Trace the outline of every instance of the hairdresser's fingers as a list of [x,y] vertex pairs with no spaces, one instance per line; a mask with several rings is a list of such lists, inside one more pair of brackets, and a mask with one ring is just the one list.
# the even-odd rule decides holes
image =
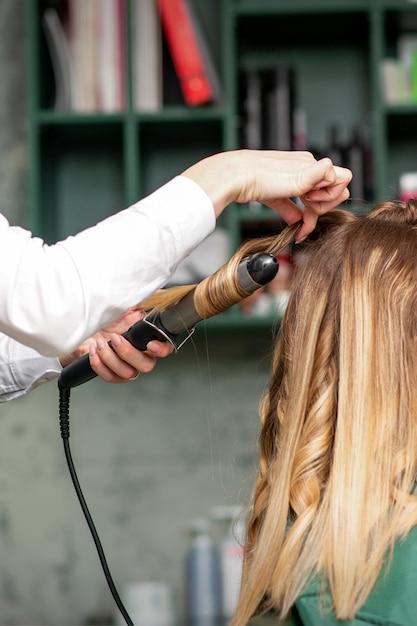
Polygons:
[[[98,338],[90,343],[89,352],[90,364],[95,373],[106,382],[117,383],[126,382],[137,375],[138,369],[128,362],[124,361],[102,338]],[[134,350],[133,345],[131,350]]]
[[301,220],[303,223],[295,241],[299,242],[305,239],[307,235],[313,231],[316,225],[318,217],[323,214],[334,208],[349,198],[349,191],[344,182],[328,187],[324,187],[320,189],[313,190],[300,198],[304,206],[303,210],[291,200],[287,198],[270,201],[265,203],[280,215],[286,223],[293,224]]
[[[329,158],[324,158],[318,161],[309,153],[281,153],[267,152],[255,160],[259,167],[254,167],[252,176],[237,201],[257,200],[279,212],[290,223],[300,218],[294,206],[291,208],[282,204],[281,200],[296,197],[305,197],[309,194],[313,194],[312,199],[321,201],[325,199],[329,208],[332,202],[336,205],[341,194],[347,187],[351,179],[351,173],[348,169],[335,166]],[[281,213],[284,207],[285,215]]]
[[325,158],[310,165],[299,172],[299,183],[300,189],[307,188],[307,191],[299,194],[301,200],[304,206],[302,217],[303,224],[297,236],[296,241],[300,242],[304,240],[310,232],[314,230],[319,216],[334,208],[344,201],[348,199],[349,195],[348,185],[351,181],[352,175],[351,171],[346,168],[338,166],[334,166],[330,159]]
[[[312,201],[316,200],[322,202],[334,203],[339,201],[340,197],[348,190],[348,186],[352,178],[352,173],[349,169],[333,165],[325,170],[325,174],[321,180],[313,185],[305,192],[299,195],[304,199]],[[321,161],[328,162],[328,158]],[[308,180],[305,184],[309,185]],[[322,162],[318,162],[319,166]]]
[[[141,373],[149,373],[154,368],[156,361],[156,354],[163,356],[170,352],[168,348],[162,344],[159,348],[154,346],[155,356],[147,351],[143,352],[136,349],[125,339],[119,335],[113,334],[111,338],[111,347],[100,338],[90,344],[90,348],[89,352],[91,365],[96,374],[102,378],[105,382],[120,383],[127,382],[131,380]],[[161,342],[150,342],[154,344],[158,344]]]
[[319,189],[315,189],[300,197],[304,205],[303,220],[303,224],[297,236],[297,242],[303,241],[306,237],[315,227],[319,216],[329,211],[348,199],[350,194],[346,183],[351,181],[350,171],[343,168],[335,168],[339,173],[334,183],[328,186],[324,186]]
[[310,207],[319,214],[324,213],[333,208],[349,197],[348,185],[352,178],[352,172],[346,168],[333,165],[330,159],[324,158],[299,172],[299,187],[300,191],[296,194],[300,197],[304,205]]
[[[326,206],[326,202],[315,202],[305,206],[303,214],[303,224],[297,236],[296,240],[298,243],[304,240],[307,236],[307,235],[313,231],[316,225],[318,217],[334,207],[334,205]],[[349,192],[345,191],[341,195],[337,204],[340,204],[349,198]]]
[[146,349],[147,352],[156,357],[165,357],[172,353],[173,349],[172,345],[167,342],[163,342],[152,340],[147,344]]
[[271,208],[282,217],[283,220],[288,224],[293,224],[303,219],[303,210],[293,201],[288,198],[279,198],[277,199],[269,200],[264,202],[265,205]]
[[155,364],[155,357],[167,357],[172,351],[172,346],[167,342],[153,340],[148,343],[145,351],[140,351],[135,348],[124,338],[117,334],[112,334],[111,339],[111,346],[113,350],[124,362],[128,363],[137,369],[142,373],[147,373],[151,371]]
[[131,308],[119,318],[91,337],[87,339],[75,349],[72,353],[65,355],[59,357],[60,362],[63,367],[75,360],[81,357],[89,352],[89,346],[99,338],[109,342],[112,333],[122,333],[128,330],[133,325],[144,318],[145,313],[139,306]]

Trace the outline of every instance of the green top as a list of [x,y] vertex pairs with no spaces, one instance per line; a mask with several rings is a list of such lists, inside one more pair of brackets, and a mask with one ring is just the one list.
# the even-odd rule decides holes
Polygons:
[[325,613],[320,609],[318,596],[319,586],[316,582],[309,585],[296,603],[296,607],[292,621],[288,626],[330,626],[334,625],[343,626],[361,626],[366,625],[391,626],[417,626],[417,528],[414,528],[405,540],[398,543],[395,548],[391,566],[382,572],[375,586],[367,600],[358,613],[354,620],[337,620],[333,613]]
[[[405,540],[398,543],[395,548],[391,566],[382,572],[375,586],[367,600],[353,620],[337,620],[332,612],[326,612],[322,607],[322,603],[319,598],[319,585],[317,581],[310,583],[297,601],[291,618],[284,624],[287,626],[417,626],[417,528],[414,528]],[[253,625],[277,625],[277,621],[271,616],[265,616],[254,620]]]

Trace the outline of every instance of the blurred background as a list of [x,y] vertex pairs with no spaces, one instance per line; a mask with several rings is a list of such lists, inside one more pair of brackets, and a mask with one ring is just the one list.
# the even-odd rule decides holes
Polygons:
[[[152,0],[0,0],[0,210],[13,224],[25,226],[52,243],[136,201],[197,160],[211,153],[243,147],[311,150],[316,156],[327,155],[355,170],[348,209],[361,212],[377,201],[417,195],[417,11],[415,1],[397,0],[192,0],[192,30],[200,45],[211,93],[196,93],[180,80],[172,45],[168,45],[169,24],[163,29]],[[200,327],[179,353],[159,362],[153,373],[120,387],[95,380],[72,391],[70,444],[76,469],[118,590],[122,593],[132,584],[151,583],[173,593],[169,617],[157,626],[185,625],[185,559],[190,547],[190,521],[201,530],[209,518],[210,534],[215,544],[227,535],[227,525],[209,517],[221,507],[246,507],[256,471],[259,400],[268,382],[272,337],[287,302],[292,276],[302,258],[289,248],[281,257],[278,278],[247,301]],[[51,382],[26,397],[0,406],[0,626],[112,624],[120,621],[70,478],[58,426],[58,389]],[[278,232],[283,223],[257,202],[243,206],[233,205],[224,212],[212,237],[180,269],[173,281],[197,282],[228,258],[245,238]],[[107,59],[109,49],[123,52],[113,63]]]
[[[76,468],[114,579],[120,592],[128,582],[159,581],[169,584],[174,593],[175,612],[182,614],[184,589],[184,556],[188,546],[187,523],[192,518],[206,516],[213,505],[245,503],[250,492],[255,465],[254,453],[257,430],[257,403],[267,377],[268,341],[253,335],[247,342],[227,334],[207,341],[202,332],[193,346],[190,342],[181,352],[159,363],[154,373],[125,386],[110,386],[96,380],[73,391],[71,406],[71,448]],[[70,481],[58,427],[58,390],[53,382],[24,398],[0,406],[0,625],[79,625],[116,617],[116,612],[92,540]],[[27,224],[27,111],[24,0],[0,0],[0,209],[13,224]]]

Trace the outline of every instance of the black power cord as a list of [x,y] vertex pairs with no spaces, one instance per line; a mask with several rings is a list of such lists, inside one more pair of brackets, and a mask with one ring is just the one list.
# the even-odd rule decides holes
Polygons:
[[58,382],[59,394],[59,418],[61,435],[63,442],[65,454],[69,470],[75,490],[95,544],[103,571],[110,590],[118,608],[128,626],[135,626],[121,600],[113,581],[101,543],[82,491],[81,487],[79,483],[72,457],[69,442],[70,431],[69,424],[69,411],[70,389],[64,388]]

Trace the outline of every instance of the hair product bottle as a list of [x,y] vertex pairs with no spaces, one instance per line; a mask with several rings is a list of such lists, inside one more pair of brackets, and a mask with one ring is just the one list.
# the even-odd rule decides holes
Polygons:
[[245,526],[246,522],[240,506],[223,506],[219,505],[212,508],[210,512],[210,517],[221,525],[221,534],[218,546],[220,561],[222,588],[222,623],[225,625],[229,623],[236,609],[240,588],[240,584],[242,571],[243,553],[243,548],[245,533]]
[[221,626],[221,579],[218,553],[211,537],[209,520],[205,518],[196,518],[189,522],[188,527],[190,534],[190,546],[186,558],[186,614],[188,626]]

